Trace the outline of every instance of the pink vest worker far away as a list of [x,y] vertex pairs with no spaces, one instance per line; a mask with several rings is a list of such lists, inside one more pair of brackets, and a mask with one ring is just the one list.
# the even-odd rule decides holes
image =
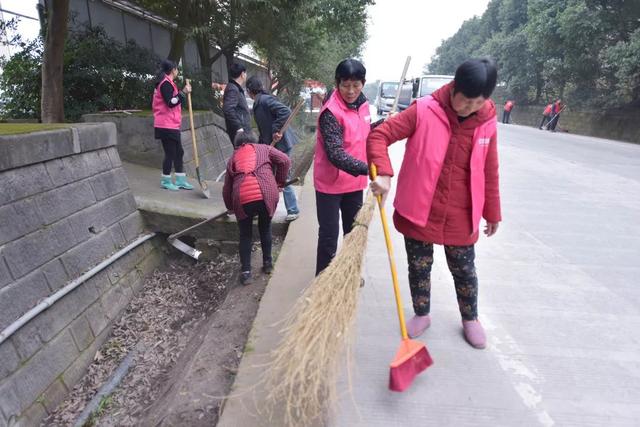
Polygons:
[[161,83],[155,88],[152,102],[152,106],[154,117],[154,128],[171,129],[181,129],[181,105],[171,108],[168,107],[163,98],[160,89],[161,85],[166,81],[170,82],[173,88],[173,97],[178,96],[178,89],[175,83],[167,76],[165,76]]
[[[398,180],[394,206],[400,215],[420,227],[424,227],[427,223],[434,195],[451,136],[451,132],[447,115],[437,101],[429,96],[417,100],[417,119],[415,133],[408,139],[404,157]],[[495,116],[475,129],[470,164],[471,181],[470,179],[472,206],[471,218],[474,233],[478,230],[485,199],[485,180],[484,167],[491,137],[496,133],[496,118]]]
[[[320,115],[327,109],[334,115],[344,130],[343,137],[343,148],[349,155],[366,163],[366,140],[369,133],[371,120],[369,106],[367,102],[361,105],[357,110],[349,109],[336,88],[330,98],[321,109]],[[316,190],[328,194],[336,194],[347,193],[362,190],[367,187],[368,180],[367,176],[354,176],[335,167],[329,160],[325,151],[322,135],[318,129],[314,161],[314,185]]]

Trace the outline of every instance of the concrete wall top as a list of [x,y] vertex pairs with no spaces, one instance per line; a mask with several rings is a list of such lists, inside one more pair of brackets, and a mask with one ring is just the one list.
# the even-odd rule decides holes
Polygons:
[[85,152],[111,147],[117,144],[116,124],[110,123],[69,124],[69,128],[15,135],[0,136],[0,171],[17,168]]

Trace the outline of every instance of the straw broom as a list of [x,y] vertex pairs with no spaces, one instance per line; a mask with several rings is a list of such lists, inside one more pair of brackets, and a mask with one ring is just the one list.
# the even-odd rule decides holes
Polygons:
[[286,426],[310,426],[329,408],[335,407],[336,397],[336,381],[341,366],[340,359],[348,343],[355,315],[369,225],[374,211],[375,199],[369,192],[364,204],[356,217],[352,231],[345,236],[341,249],[332,262],[310,285],[301,296],[287,318],[282,341],[272,354],[273,361],[266,372],[265,381],[269,392],[266,399],[267,411],[271,414],[283,407]]

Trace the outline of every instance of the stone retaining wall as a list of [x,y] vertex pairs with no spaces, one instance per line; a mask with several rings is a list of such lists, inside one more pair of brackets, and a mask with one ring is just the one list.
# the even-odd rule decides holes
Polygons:
[[[116,148],[116,125],[106,123],[73,125],[68,129],[0,137],[0,181],[3,187],[0,193],[0,331],[44,299],[144,233],[143,220],[137,209]],[[143,283],[143,277],[163,260],[158,237],[146,242],[71,292],[26,324],[0,346],[0,427],[17,425],[36,426],[70,392],[94,357],[96,351],[109,335],[111,326]]]
[[[101,114],[83,115],[83,122],[114,122],[117,128],[118,150],[122,159],[129,162],[157,168],[160,175],[162,160],[164,155],[160,142],[154,138],[153,120],[152,116]],[[196,136],[202,179],[213,181],[226,167],[226,163],[233,153],[233,146],[227,135],[223,118],[211,112],[195,112],[194,117],[194,126],[196,130]],[[189,119],[188,115],[183,114],[181,140],[185,152],[184,156],[185,170],[188,176],[195,178],[196,174]]]
[[[629,142],[640,143],[640,110],[605,110],[597,112],[591,111],[575,111],[570,108],[561,113],[557,130],[577,134]],[[511,114],[511,122],[520,125],[538,127],[541,123],[544,106],[522,106],[516,105]],[[502,121],[503,105],[497,106],[498,114],[498,120]]]

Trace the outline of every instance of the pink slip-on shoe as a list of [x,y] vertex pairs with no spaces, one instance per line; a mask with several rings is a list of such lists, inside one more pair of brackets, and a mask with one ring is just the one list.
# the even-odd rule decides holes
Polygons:
[[407,322],[407,332],[410,338],[415,338],[419,336],[429,327],[431,323],[430,315],[421,316],[415,315]]
[[477,349],[484,349],[486,346],[486,337],[485,332],[481,324],[478,320],[466,321],[468,320],[462,320],[464,337],[469,344],[473,347]]

